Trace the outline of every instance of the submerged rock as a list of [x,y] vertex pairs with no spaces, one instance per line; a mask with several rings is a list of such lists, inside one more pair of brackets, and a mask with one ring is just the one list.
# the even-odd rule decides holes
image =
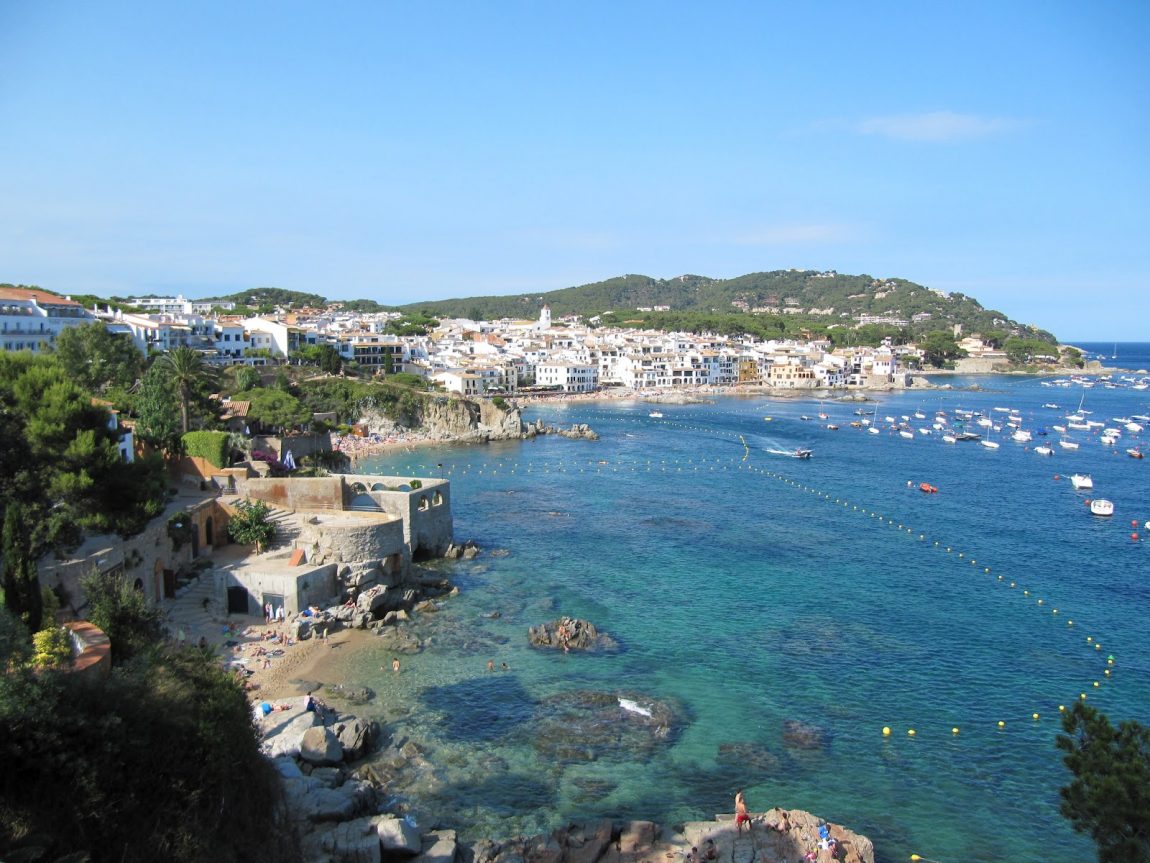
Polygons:
[[610,692],[579,690],[555,695],[545,699],[538,706],[535,719],[527,726],[533,747],[546,759],[561,761],[594,761],[601,758],[646,759],[658,749],[672,744],[683,724],[682,710],[668,702],[636,692]]
[[830,746],[830,733],[824,728],[795,719],[790,719],[783,722],[783,740],[787,745],[798,749],[809,750],[824,750]]

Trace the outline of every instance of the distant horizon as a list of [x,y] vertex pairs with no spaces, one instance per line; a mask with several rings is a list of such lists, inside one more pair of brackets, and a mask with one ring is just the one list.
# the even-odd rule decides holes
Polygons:
[[1137,339],[1150,272],[1150,162],[1143,156],[1150,126],[1142,83],[1150,78],[1150,4],[1013,3],[964,5],[735,3],[726,5],[584,2],[575,7],[512,0],[488,6],[441,0],[405,5],[352,0],[320,10],[299,0],[143,5],[107,0],[59,4],[11,0],[0,5],[0,48],[6,57],[0,109],[17,133],[0,139],[0,277],[65,293],[225,295],[260,285],[402,305],[438,299],[540,292],[594,282],[611,273],[735,275],[794,267],[905,278],[934,289],[967,294],[1013,319],[1056,333],[1073,330]]

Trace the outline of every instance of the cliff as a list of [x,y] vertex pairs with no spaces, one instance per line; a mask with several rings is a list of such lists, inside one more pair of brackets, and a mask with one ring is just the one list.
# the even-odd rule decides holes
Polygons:
[[359,421],[368,425],[371,430],[385,435],[415,432],[430,440],[473,442],[518,439],[526,433],[520,410],[517,406],[498,407],[492,400],[473,401],[457,397],[441,396],[428,396],[417,400],[398,421],[374,409],[364,411]]

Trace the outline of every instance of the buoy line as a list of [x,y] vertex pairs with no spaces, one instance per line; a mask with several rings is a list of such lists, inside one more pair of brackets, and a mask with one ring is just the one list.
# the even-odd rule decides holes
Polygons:
[[[772,470],[756,466],[750,459],[752,451],[744,435],[710,428],[670,422],[660,424],[704,433],[710,436],[736,437],[744,450],[741,459],[715,457],[711,465],[709,459],[679,458],[659,460],[657,464],[654,459],[588,459],[569,462],[564,458],[554,462],[528,462],[523,470],[518,461],[500,460],[494,463],[483,462],[477,465],[471,462],[447,467],[419,464],[412,467],[431,473],[436,468],[441,474],[466,476],[473,472],[478,475],[496,474],[501,467],[505,473],[581,473],[625,470],[666,473],[669,467],[681,473],[685,465],[696,473],[702,465],[713,471],[717,465],[724,471],[733,463],[738,470],[747,470],[778,481],[848,511],[866,515],[882,524],[914,536],[914,527],[874,510],[808,485]],[[969,557],[954,544],[945,545],[921,532],[916,539],[945,554],[954,554],[974,567],[978,566],[977,557]],[[1112,682],[1112,674],[1116,669],[1114,656],[1110,654],[1100,680],[1093,680],[1078,693],[1077,700],[1086,701],[1090,690],[1101,690],[1103,680]],[[1022,597],[1031,598],[1031,591],[1013,580],[1008,582],[1002,574],[997,574],[994,583],[1008,584],[1008,590],[1019,590]],[[1027,711],[1018,710],[1019,715],[1030,720],[1025,727],[1040,725],[1042,712],[1034,709]],[[1103,646],[1091,636],[1086,636],[1085,644],[1100,654]],[[907,729],[905,738],[916,741],[920,730],[913,725]],[[948,739],[960,734],[960,726],[950,725],[944,736]],[[1008,726],[1005,719],[999,719],[995,725],[993,731],[1004,732]],[[1046,600],[1035,596],[1035,607],[1046,609]],[[886,740],[892,736],[891,726],[883,726],[882,735]],[[1071,631],[1075,625],[1072,618],[1066,618],[1066,631]],[[1061,614],[1058,607],[1050,607],[1051,617]],[[983,564],[982,574],[992,574],[992,568]],[[1058,713],[1066,712],[1066,704],[1058,704]],[[640,418],[634,418],[634,422],[647,426]]]

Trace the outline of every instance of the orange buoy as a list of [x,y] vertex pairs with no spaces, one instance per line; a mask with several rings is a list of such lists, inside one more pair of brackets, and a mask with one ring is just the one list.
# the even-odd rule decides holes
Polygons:
[[1057,481],[1060,480],[1060,476],[1059,474],[1055,474],[1053,478]]
[[1131,539],[1135,541],[1138,541],[1140,537],[1138,533],[1137,532],[1133,532],[1132,534],[1131,532]]

